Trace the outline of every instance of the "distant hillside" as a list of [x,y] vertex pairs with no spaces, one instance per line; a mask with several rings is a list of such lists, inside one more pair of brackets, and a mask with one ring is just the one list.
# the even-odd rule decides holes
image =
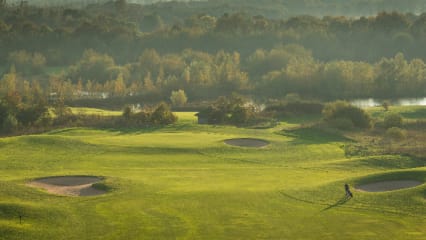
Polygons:
[[[21,3],[22,2],[26,2],[26,4],[28,4],[38,6],[52,6],[83,7],[92,4],[101,4],[116,1],[114,0],[29,0],[6,0],[7,3],[16,5]],[[130,3],[147,4],[151,4],[157,2],[167,2],[172,0],[160,0],[162,1],[156,0],[129,0],[126,2]],[[187,0],[177,0],[179,1],[183,1],[185,2]]]
[[[388,11],[409,12],[418,14],[426,11],[426,1],[422,0],[408,0],[404,1],[398,0],[317,0],[315,1],[309,0],[212,0],[134,0],[120,0],[129,3],[134,3],[148,5],[158,11],[167,11],[167,15],[173,15],[174,17],[196,12],[212,15],[221,15],[225,13],[244,12],[250,15],[261,15],[272,18],[278,18],[289,17],[297,15],[330,16],[370,16],[382,11]],[[31,5],[46,6],[84,7],[88,5],[97,4],[102,4],[117,1],[115,0],[33,0],[29,1],[23,1]],[[22,0],[5,0],[10,4],[19,4]]]

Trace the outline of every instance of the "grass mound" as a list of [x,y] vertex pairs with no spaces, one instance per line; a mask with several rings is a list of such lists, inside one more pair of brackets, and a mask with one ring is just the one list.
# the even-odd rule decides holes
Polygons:
[[[394,148],[404,144],[411,149],[412,141],[422,148],[424,128],[404,128],[408,131],[417,131],[418,138],[412,138],[411,132],[403,143],[392,142],[382,146],[381,132],[365,131],[341,132],[318,125],[312,126],[314,119],[287,121],[272,129],[253,129],[195,124],[192,112],[175,124],[160,128],[138,129],[101,129],[81,128],[65,129],[38,135],[0,138],[0,239],[70,239],[186,239],[368,239],[387,240],[424,239],[426,222],[426,184],[404,190],[375,193],[357,191],[355,186],[382,181],[411,180],[426,183],[425,158],[404,154],[393,154]],[[35,180],[41,176],[66,176],[86,173],[95,176],[109,176],[94,183],[87,183],[89,187],[113,193],[96,197],[71,197],[53,196],[46,191],[28,187],[26,179]],[[241,137],[268,140],[271,144],[263,148],[227,146],[223,140]],[[344,183],[349,183],[354,198],[345,198]],[[49,186],[53,188],[73,187],[62,182]],[[346,154],[346,145],[352,146],[350,156]],[[390,149],[381,151],[383,146]],[[22,212],[22,225],[19,217]]]

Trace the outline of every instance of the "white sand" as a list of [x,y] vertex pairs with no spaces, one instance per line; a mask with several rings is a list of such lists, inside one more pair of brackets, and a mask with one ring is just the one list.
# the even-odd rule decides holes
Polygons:
[[414,187],[423,184],[422,182],[413,180],[395,180],[391,181],[383,181],[372,183],[361,185],[356,188],[359,190],[369,192],[380,192],[389,191],[407,188]]
[[269,145],[269,142],[264,140],[259,139],[245,138],[240,138],[236,139],[229,139],[224,141],[226,144],[235,146],[246,147],[256,147],[258,148],[263,147]]
[[95,183],[101,181],[101,178],[90,176],[65,176],[61,177],[53,177],[38,179],[27,184],[33,187],[41,188],[45,190],[50,193],[59,195],[72,196],[91,196],[105,194],[105,191],[94,188],[93,185]]

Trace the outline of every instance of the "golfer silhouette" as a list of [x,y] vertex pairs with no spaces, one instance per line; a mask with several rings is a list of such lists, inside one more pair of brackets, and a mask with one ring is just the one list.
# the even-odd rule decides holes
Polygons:
[[347,198],[352,198],[353,196],[352,191],[351,193],[350,188],[348,184],[346,182],[344,186],[345,190],[345,193]]

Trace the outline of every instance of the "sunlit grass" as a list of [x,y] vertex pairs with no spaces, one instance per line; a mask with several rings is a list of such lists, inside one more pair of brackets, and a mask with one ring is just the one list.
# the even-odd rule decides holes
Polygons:
[[[163,128],[120,130],[106,130],[79,128],[62,129],[39,135],[14,137],[0,139],[0,239],[206,239],[423,239],[426,233],[425,184],[413,188],[383,193],[368,193],[354,190],[354,198],[343,202],[344,193],[343,184],[347,182],[352,186],[365,180],[386,178],[390,174],[412,174],[418,179],[426,182],[426,169],[420,160],[414,160],[404,156],[385,156],[345,157],[344,145],[352,141],[340,135],[317,129],[293,129],[312,120],[301,119],[299,124],[296,118],[283,122],[275,129],[249,129],[226,126],[197,125],[194,113],[176,113],[180,119],[177,123]],[[112,189],[111,193],[95,197],[67,197],[51,195],[24,185],[32,178],[60,175],[87,175],[104,176],[106,185]],[[260,138],[269,141],[270,145],[260,149],[229,146],[222,142],[226,139],[240,137]],[[102,110],[85,109],[85,115]],[[19,224],[19,215],[24,216]]]
[[367,108],[366,111],[370,113],[373,117],[380,119],[383,119],[386,113],[389,112],[393,112],[401,114],[403,117],[409,120],[417,119],[417,120],[421,119],[426,120],[426,106],[390,106],[387,112],[383,107],[375,107]]
[[122,115],[122,112],[120,111],[115,111],[107,110],[92,108],[75,107],[71,107],[73,108],[70,108],[72,113],[75,114],[90,115],[109,116],[118,116]]

